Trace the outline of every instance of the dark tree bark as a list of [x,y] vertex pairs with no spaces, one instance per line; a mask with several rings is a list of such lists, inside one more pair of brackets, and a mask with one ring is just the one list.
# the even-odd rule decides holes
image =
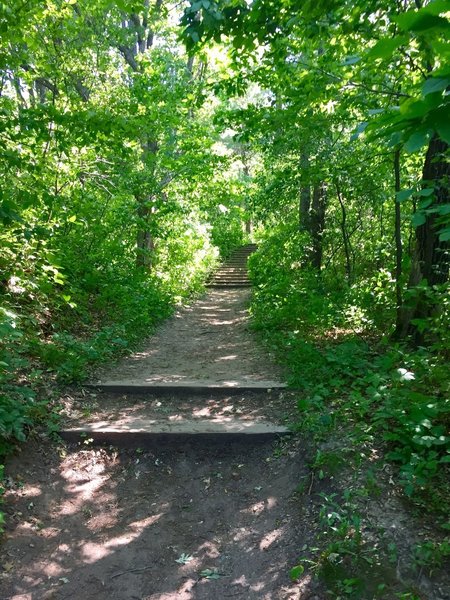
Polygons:
[[[449,275],[449,241],[439,241],[439,227],[435,210],[440,206],[450,202],[449,186],[450,176],[450,164],[447,156],[449,145],[435,135],[430,142],[424,164],[422,178],[424,187],[434,187],[434,200],[431,206],[427,207],[424,223],[416,228],[415,235],[415,246],[413,252],[408,288],[412,289],[425,280],[429,287],[442,284],[448,281]],[[399,338],[411,337],[416,344],[424,343],[424,336],[413,322],[417,319],[426,319],[436,312],[440,308],[429,301],[422,295],[418,293],[412,303],[406,308],[402,312],[396,333]]]
[[[300,193],[299,206],[299,229],[309,231],[310,227],[309,218],[310,220],[311,198],[311,185],[301,185]],[[309,166],[309,157],[307,151],[302,151],[300,159],[300,164],[302,171],[307,171]]]
[[[402,307],[402,282],[401,284],[403,251],[401,233],[401,208],[396,196],[395,201],[395,226],[396,262],[395,279],[396,277],[396,330],[400,327],[401,323]],[[401,187],[400,174],[400,150],[396,149],[394,156],[394,167],[395,189],[396,194],[400,191]]]

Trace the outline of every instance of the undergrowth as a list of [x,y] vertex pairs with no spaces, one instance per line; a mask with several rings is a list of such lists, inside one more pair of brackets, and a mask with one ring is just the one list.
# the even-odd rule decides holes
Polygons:
[[[393,483],[406,499],[410,509],[417,514],[432,514],[436,525],[438,539],[425,540],[419,555],[438,565],[448,556],[447,519],[449,506],[448,467],[450,452],[448,429],[450,418],[446,362],[448,348],[436,322],[423,324],[424,331],[433,331],[433,342],[426,347],[414,348],[390,342],[387,324],[394,320],[388,310],[393,289],[388,277],[378,272],[360,279],[357,286],[347,285],[325,273],[320,276],[303,265],[298,253],[303,241],[301,233],[287,235],[275,232],[250,259],[250,271],[255,287],[252,305],[254,325],[288,371],[290,385],[298,390],[298,421],[295,428],[313,435],[318,445],[336,438],[340,440],[340,450],[318,454],[312,468],[317,478],[326,478],[344,463],[356,470],[362,460],[373,484],[355,485],[356,492],[376,494],[376,482],[384,465],[391,465]],[[339,597],[371,598],[380,597],[414,598],[414,595],[390,596],[383,585],[383,575],[379,557],[369,556],[361,531],[363,517],[350,509],[350,498],[323,498],[319,527],[328,542],[293,569],[293,578],[298,577],[308,566],[323,578],[331,591]],[[377,563],[378,574],[370,586],[362,565],[369,566],[373,573]],[[440,324],[446,321],[441,312],[438,317]],[[387,546],[381,553],[388,556]]]

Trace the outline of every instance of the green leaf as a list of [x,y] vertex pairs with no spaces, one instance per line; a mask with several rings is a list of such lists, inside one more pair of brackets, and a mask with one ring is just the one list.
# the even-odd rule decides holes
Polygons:
[[210,580],[213,580],[218,579],[222,576],[216,571],[218,570],[207,569],[204,570],[200,572],[200,577]]
[[368,122],[363,122],[359,124],[355,130],[350,139],[350,141],[354,141],[355,140],[364,132],[368,125]]
[[412,217],[412,223],[414,227],[418,227],[422,225],[426,222],[426,215],[422,212],[416,212]]
[[450,239],[450,228],[444,228],[439,234],[439,240],[442,241],[449,241]]
[[427,197],[431,196],[434,192],[435,191],[434,188],[426,188],[419,190],[417,193],[418,196],[423,197]]
[[430,30],[435,29],[443,31],[450,29],[450,24],[446,18],[431,14],[423,10],[411,10],[392,18],[392,20],[397,23],[403,30],[418,33],[423,33]]
[[297,565],[290,570],[289,574],[292,581],[295,581],[299,579],[304,572],[305,569],[303,565]]
[[444,215],[450,214],[450,203],[445,204],[441,205],[440,205],[437,210],[438,214],[443,216]]
[[449,144],[450,144],[450,121],[446,121],[448,122],[443,122],[437,125],[436,129],[441,139]]
[[346,66],[355,64],[361,60],[361,57],[357,55],[352,55],[347,57],[342,61],[341,65]]
[[193,556],[186,553],[182,553],[178,559],[175,559],[175,562],[184,565],[193,560]]
[[404,146],[405,150],[409,153],[413,153],[421,149],[424,145],[428,143],[430,137],[428,132],[422,131],[418,131],[413,133],[406,142]]
[[309,410],[310,404],[307,399],[299,399],[297,403],[297,406],[298,410],[303,411]]
[[396,193],[396,198],[398,202],[402,202],[411,197],[415,190],[411,188]]
[[422,8],[422,11],[432,15],[438,15],[449,11],[449,4],[448,0],[431,0],[428,5]]
[[424,96],[432,93],[439,92],[446,89],[450,84],[450,78],[430,78],[425,82],[422,88],[422,92]]
[[197,31],[192,31],[190,34],[190,36],[192,39],[194,43],[198,43],[200,41],[200,37]]
[[419,210],[423,210],[427,208],[432,204],[434,199],[432,198],[428,198],[421,200],[419,203]]
[[400,46],[405,44],[409,39],[405,36],[396,36],[393,38],[384,38],[378,41],[372,49],[368,52],[367,57],[369,59],[379,59],[390,58],[393,52]]

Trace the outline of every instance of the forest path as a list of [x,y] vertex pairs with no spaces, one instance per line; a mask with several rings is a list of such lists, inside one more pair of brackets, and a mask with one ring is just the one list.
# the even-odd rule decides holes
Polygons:
[[283,387],[281,374],[249,330],[250,318],[247,310],[251,291],[247,288],[229,288],[225,289],[211,289],[207,294],[192,305],[180,309],[172,318],[168,319],[148,341],[142,350],[101,372],[98,383],[104,390],[106,385],[118,391],[127,391],[136,388],[159,391],[159,387],[186,388],[219,387],[223,388],[244,387],[264,389],[275,387]]
[[[68,427],[62,432],[65,439],[73,441],[83,434],[105,442],[137,446],[153,442],[159,443],[175,436],[184,441],[192,435],[204,437],[204,441],[214,442],[219,435],[234,436],[272,436],[287,432],[280,422],[281,415],[277,413],[275,424],[267,420],[276,413],[272,407],[280,401],[279,392],[285,388],[280,370],[251,332],[248,308],[251,293],[247,273],[247,259],[255,247],[250,245],[235,252],[228,261],[214,274],[206,294],[191,305],[180,309],[158,329],[154,335],[144,343],[140,351],[101,371],[95,386],[99,393],[98,401],[91,404],[91,414],[87,417],[85,400],[71,412]],[[239,269],[239,274],[229,274],[229,269]]]
[[[307,576],[298,584],[289,580],[289,569],[297,563],[301,547],[313,541],[309,498],[297,495],[298,485],[310,478],[304,449],[288,437],[275,441],[278,428],[295,409],[295,396],[283,388],[279,371],[249,331],[248,292],[241,280],[238,287],[212,287],[208,294],[191,307],[184,308],[164,324],[139,353],[102,372],[103,389],[80,389],[66,397],[68,426],[119,426],[118,447],[91,448],[92,430],[76,444],[59,449],[47,443],[31,444],[8,465],[9,486],[6,509],[8,516],[7,537],[0,556],[0,597],[15,600],[53,599],[114,600],[202,600],[233,597],[245,600],[303,600],[315,597],[317,584]],[[196,423],[226,427],[205,437],[197,435],[141,438],[134,425],[146,419],[146,426]],[[226,426],[245,427],[249,424],[272,426],[272,435],[229,435]]]

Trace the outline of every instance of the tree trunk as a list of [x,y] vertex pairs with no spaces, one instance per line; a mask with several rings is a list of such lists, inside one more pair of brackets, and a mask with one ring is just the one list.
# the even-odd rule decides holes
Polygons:
[[350,251],[351,252],[349,235],[348,234],[346,220],[347,222],[347,214],[338,182],[336,180],[335,185],[338,199],[341,209],[341,227],[343,242],[346,264],[346,271],[347,281],[350,282],[352,273]]
[[[396,255],[396,268],[395,272],[396,284],[396,331],[400,328],[401,324],[402,306],[402,287],[401,283],[402,269],[402,263],[403,251],[401,235],[401,208],[396,196],[395,199],[395,233]],[[394,163],[395,193],[397,194],[400,190],[401,186],[400,175],[400,150],[396,149],[394,156]]]
[[309,228],[312,240],[312,247],[310,257],[311,265],[319,271],[320,271],[322,265],[323,249],[322,239],[325,223],[326,193],[326,185],[322,182],[314,186],[313,195],[309,217]]
[[[308,231],[310,227],[309,218],[310,220],[311,196],[311,187],[308,185],[301,185],[300,193],[299,206],[299,229]],[[309,158],[307,152],[302,152],[300,160],[301,169],[306,171],[309,166]]]
[[[429,287],[447,282],[449,275],[449,241],[439,241],[439,226],[436,222],[438,215],[434,211],[441,206],[450,202],[449,191],[450,165],[445,156],[449,147],[447,143],[435,136],[430,141],[425,160],[422,179],[424,188],[434,186],[434,202],[426,208],[425,217],[425,222],[417,227],[415,231],[415,245],[408,285],[409,290],[415,287],[424,280]],[[404,338],[410,335],[416,344],[423,344],[423,334],[413,321],[429,318],[439,307],[434,303],[418,292],[409,307],[402,311],[397,330],[398,337]]]
[[[135,57],[152,47],[154,43],[154,31],[149,22],[150,1],[146,0],[144,4],[144,13],[142,17],[137,14],[131,14],[128,20],[122,21],[122,27],[134,34],[133,42],[130,46],[118,45],[119,50],[127,63],[134,72],[139,72],[140,66]],[[151,229],[151,222],[154,217],[154,209],[150,205],[147,198],[142,198],[135,193],[137,204],[138,228],[136,238],[136,266],[151,272],[155,245],[154,239]],[[157,141],[144,134],[141,143],[143,164],[149,154],[157,154],[159,149]],[[163,5],[163,0],[156,0],[152,9],[153,15],[158,15]]]

